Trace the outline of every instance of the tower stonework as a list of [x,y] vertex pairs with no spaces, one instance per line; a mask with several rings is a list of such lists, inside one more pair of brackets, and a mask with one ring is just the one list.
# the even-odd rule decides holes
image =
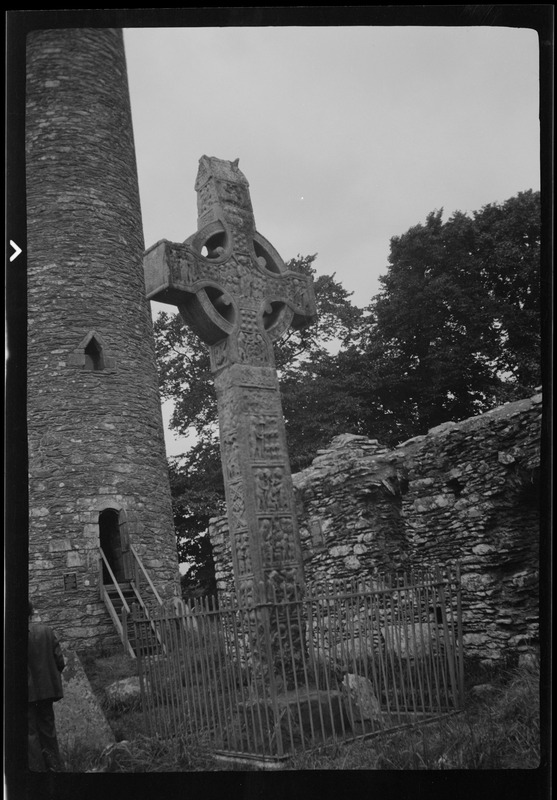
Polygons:
[[55,626],[59,636],[78,648],[112,640],[116,631],[100,594],[103,572],[99,562],[101,542],[117,581],[128,577],[130,553],[135,550],[163,601],[179,592],[178,564],[156,368],[152,322],[143,278],[143,237],[123,37],[120,29],[69,29],[32,32],[27,39],[26,158],[28,280],[29,593],[42,618]]

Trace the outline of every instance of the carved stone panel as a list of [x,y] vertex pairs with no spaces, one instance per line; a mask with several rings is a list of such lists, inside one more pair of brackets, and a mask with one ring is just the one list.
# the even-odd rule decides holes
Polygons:
[[255,491],[257,512],[262,513],[288,511],[290,507],[288,486],[285,480],[285,471],[284,467],[272,466],[274,467],[255,467],[253,470],[255,485]]
[[296,566],[282,566],[277,568],[272,568],[264,570],[264,580],[267,597],[278,602],[293,602],[300,599],[300,588],[302,584],[302,576],[300,567]]
[[279,421],[276,415],[267,415],[260,414],[249,416],[249,429],[248,433],[249,439],[250,459],[254,461],[273,462],[281,459],[282,453],[281,443],[279,433]]
[[223,462],[225,474],[225,478],[228,482],[232,482],[238,480],[241,474],[240,465],[240,456],[238,440],[238,433],[236,429],[222,435]]
[[229,498],[229,503],[230,519],[233,529],[237,529],[246,527],[246,513],[243,484],[240,482],[238,483],[229,484],[228,490]]
[[263,556],[262,560],[265,567],[282,565],[289,562],[295,562],[298,554],[294,539],[294,528],[292,516],[267,516],[258,518],[259,534]]
[[253,572],[249,534],[247,530],[237,531],[233,536],[233,549],[236,556],[238,575],[239,578],[243,578],[244,575],[253,573]]
[[238,359],[239,363],[248,363],[252,365],[258,365],[265,366],[274,364],[274,357],[270,340],[265,334],[258,319],[257,311],[250,308],[243,307],[240,311],[241,320],[240,324],[240,328],[236,338]]

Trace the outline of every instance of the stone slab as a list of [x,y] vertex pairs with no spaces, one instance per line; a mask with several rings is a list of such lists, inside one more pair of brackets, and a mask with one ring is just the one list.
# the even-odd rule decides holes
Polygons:
[[62,674],[64,695],[63,699],[55,703],[56,726],[60,748],[64,751],[72,750],[77,746],[86,745],[89,750],[102,749],[115,742],[115,737],[95,695],[77,653],[62,646],[66,666]]

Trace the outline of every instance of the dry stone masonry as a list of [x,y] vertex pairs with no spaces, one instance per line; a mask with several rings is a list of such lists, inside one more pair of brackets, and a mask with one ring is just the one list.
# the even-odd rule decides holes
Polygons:
[[150,309],[145,293],[142,260],[144,248],[122,30],[82,29],[33,31],[27,39],[27,99],[26,144],[28,235],[28,432],[29,454],[29,592],[42,619],[55,627],[59,636],[76,648],[115,641],[115,628],[100,598],[99,552],[103,523],[113,565],[120,562],[122,548],[134,545],[160,594],[165,598],[179,591],[178,565],[156,369]]
[[[442,425],[391,450],[363,436],[337,435],[328,449],[320,452],[310,467],[293,477],[307,580],[337,579],[460,561],[462,569],[463,639],[466,655],[492,661],[510,653],[521,654],[538,641],[539,527],[539,481],[542,399],[541,395],[505,405],[485,414],[456,423]],[[226,593],[232,587],[228,566],[226,521],[215,518],[210,526],[219,590]]]

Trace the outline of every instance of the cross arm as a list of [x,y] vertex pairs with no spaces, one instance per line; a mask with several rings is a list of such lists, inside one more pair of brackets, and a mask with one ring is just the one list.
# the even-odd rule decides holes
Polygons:
[[144,253],[144,272],[147,298],[153,301],[177,306],[181,315],[199,337],[208,344],[213,344],[232,332],[234,310],[231,297],[217,283],[218,274],[205,266],[201,273],[198,255],[186,245],[172,243],[162,239]]

